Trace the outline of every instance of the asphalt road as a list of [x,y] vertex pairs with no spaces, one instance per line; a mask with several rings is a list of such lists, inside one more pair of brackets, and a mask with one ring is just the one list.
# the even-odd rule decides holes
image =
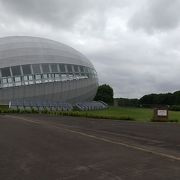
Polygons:
[[0,180],[97,180],[173,180],[180,180],[180,124],[166,123],[144,123],[108,120],[101,120],[70,117],[63,117],[43,115],[2,115],[0,118]]

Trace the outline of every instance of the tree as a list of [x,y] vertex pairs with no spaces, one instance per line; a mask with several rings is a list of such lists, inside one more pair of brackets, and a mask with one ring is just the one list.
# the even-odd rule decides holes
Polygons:
[[139,100],[138,99],[134,99],[122,98],[117,98],[118,104],[118,106],[127,107],[139,107]]
[[113,89],[108,85],[104,84],[100,86],[99,86],[95,97],[94,100],[97,101],[102,101],[110,105],[113,105],[114,100],[113,99]]

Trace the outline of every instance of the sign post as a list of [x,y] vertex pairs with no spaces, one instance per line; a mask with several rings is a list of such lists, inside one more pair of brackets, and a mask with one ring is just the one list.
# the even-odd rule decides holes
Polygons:
[[159,108],[155,108],[154,110],[154,114],[153,121],[162,122],[167,122],[168,121],[168,117],[169,113],[168,112],[168,108],[166,107],[161,107]]

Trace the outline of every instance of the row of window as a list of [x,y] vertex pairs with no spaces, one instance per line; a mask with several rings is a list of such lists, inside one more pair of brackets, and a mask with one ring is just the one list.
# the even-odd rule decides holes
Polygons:
[[71,80],[76,80],[90,78],[85,74],[60,74],[56,73],[54,74],[41,74],[31,75],[19,76],[13,77],[1,78],[0,83],[0,88],[10,87],[17,86],[27,85],[43,83],[50,82],[66,81]]
[[33,64],[16,66],[1,68],[0,71],[0,76],[3,77],[11,77],[27,75],[43,74],[52,73],[70,73],[77,74],[75,73],[86,74],[90,74],[94,76],[98,76],[97,75],[95,70],[84,66],[68,64],[50,64],[44,63],[46,64]]

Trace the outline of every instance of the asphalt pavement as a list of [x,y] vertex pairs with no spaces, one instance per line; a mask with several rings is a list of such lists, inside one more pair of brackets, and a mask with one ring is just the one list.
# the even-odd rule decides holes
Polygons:
[[145,123],[126,121],[93,119],[74,117],[69,117],[42,115],[34,115],[30,114],[16,115],[0,115],[0,180],[97,180],[180,180],[180,123]]

